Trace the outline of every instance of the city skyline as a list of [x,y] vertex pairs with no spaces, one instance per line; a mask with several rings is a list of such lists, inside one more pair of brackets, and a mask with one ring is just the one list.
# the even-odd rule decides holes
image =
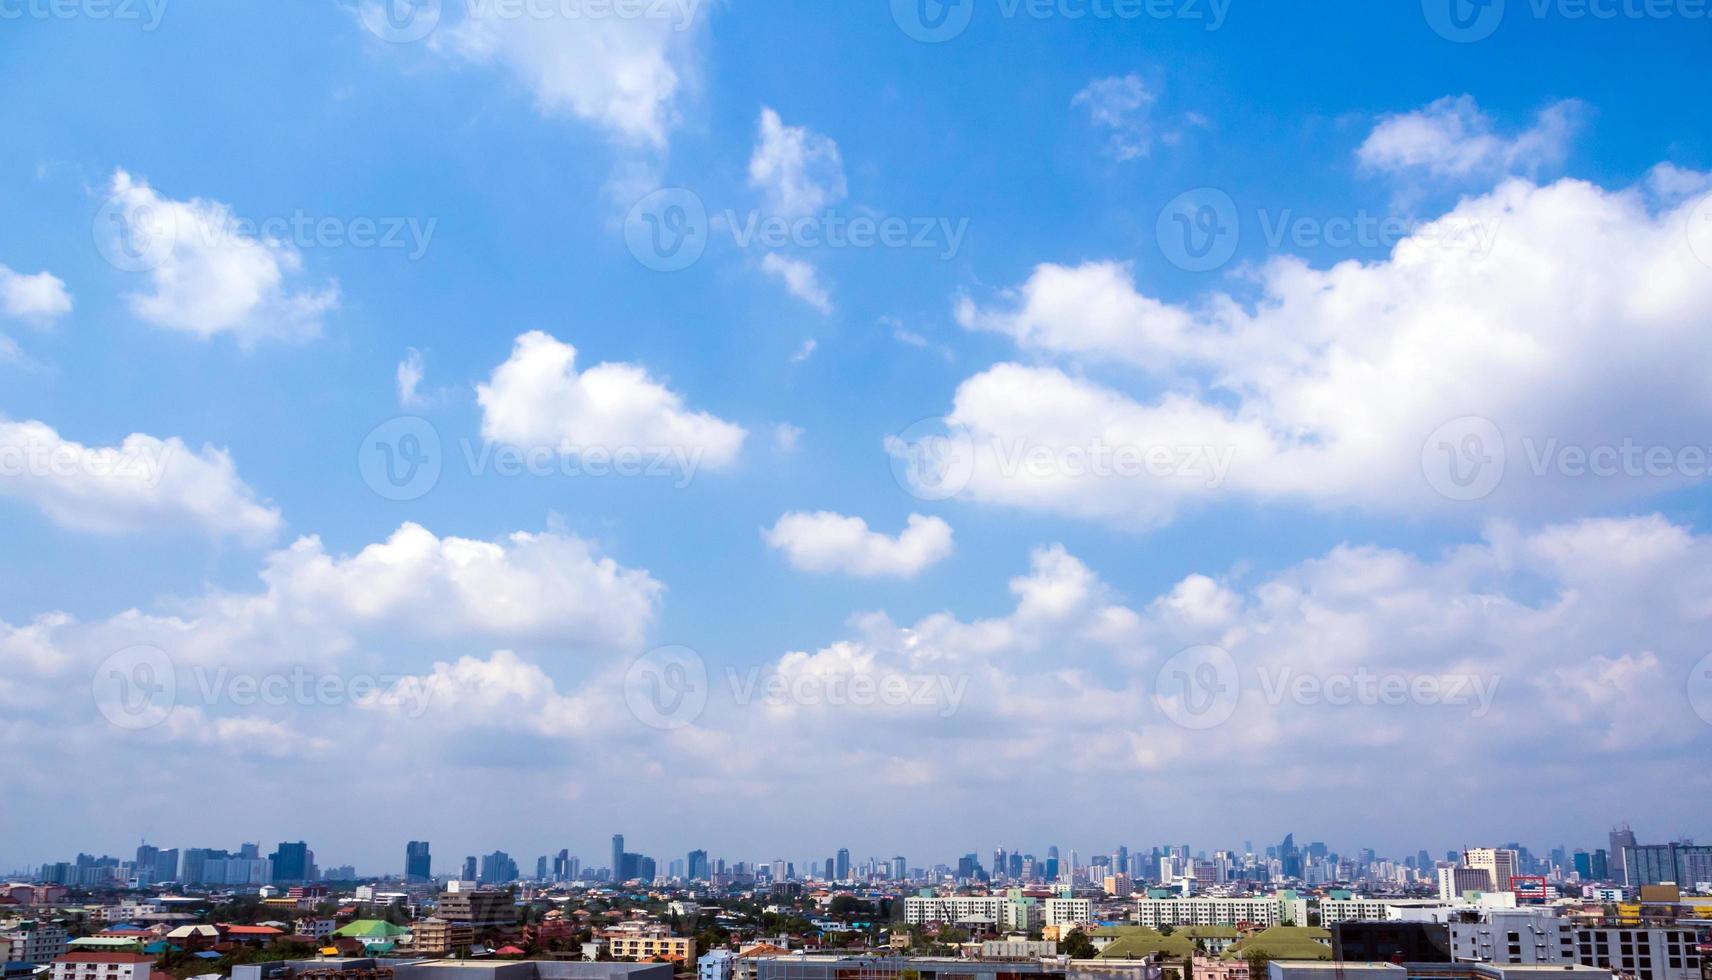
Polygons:
[[1240,842],[1255,826],[1398,854],[1512,840],[1591,845],[1623,814],[1656,840],[1703,835],[1712,786],[1712,149],[1705,0],[1327,0],[1314,4],[1221,0],[324,0],[0,0],[0,254],[0,735],[14,759],[0,812],[0,862],[23,865],[135,839],[318,841],[326,864],[392,868],[402,835],[533,863],[567,846],[599,865],[685,852],[958,855],[979,840],[1114,846],[1130,835]]

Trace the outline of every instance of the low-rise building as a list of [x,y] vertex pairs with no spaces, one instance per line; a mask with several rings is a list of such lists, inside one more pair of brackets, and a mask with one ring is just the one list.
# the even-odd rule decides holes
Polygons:
[[26,920],[0,934],[0,961],[21,963],[45,964],[66,953],[68,948],[68,932],[59,926],[37,920]]
[[53,960],[52,980],[148,980],[155,958],[137,953],[77,951],[65,954]]

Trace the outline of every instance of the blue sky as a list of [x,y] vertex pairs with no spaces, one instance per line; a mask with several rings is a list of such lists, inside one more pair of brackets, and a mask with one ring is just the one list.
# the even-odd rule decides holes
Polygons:
[[[1437,33],[1430,4],[1156,5],[1170,16],[1028,15],[976,0],[966,30],[938,44],[911,37],[908,4],[655,3],[627,16],[568,3],[447,3],[421,39],[383,38],[364,3],[33,5],[0,4],[0,132],[0,447],[122,447],[133,433],[169,442],[160,480],[98,471],[85,453],[66,475],[26,462],[0,472],[0,652],[18,666],[1,690],[11,741],[40,753],[0,819],[0,862],[31,863],[148,834],[171,846],[309,837],[324,861],[387,867],[399,838],[428,836],[451,852],[600,850],[617,829],[647,851],[806,858],[837,847],[947,857],[988,843],[1095,848],[1186,838],[1208,848],[1294,831],[1347,847],[1440,848],[1475,839],[1584,843],[1625,815],[1654,835],[1702,831],[1709,696],[1702,684],[1705,472],[1685,450],[1708,446],[1702,326],[1712,285],[1704,206],[1712,155],[1702,81],[1709,22],[1691,7],[1508,3],[1490,36],[1460,44]],[[373,774],[412,772],[410,830],[256,811],[253,794]],[[248,675],[433,679],[431,705],[242,704],[202,682],[220,668]],[[701,465],[670,477],[471,474],[463,444],[576,460],[586,447],[693,450]],[[1493,703],[1328,704],[1311,693],[1266,700],[1284,670],[1313,677],[1498,678]],[[966,685],[951,703],[837,704],[802,686],[776,704],[734,704],[727,672]],[[826,230],[828,214],[960,231],[925,248],[737,244],[725,215]],[[441,443],[439,482],[400,501],[371,489],[358,457],[395,417],[422,419]],[[1094,444],[1231,452],[1230,478],[1069,473],[1065,453]],[[700,260],[668,273],[631,249],[662,187],[714,216]],[[40,820],[69,801],[59,774],[116,758],[144,759],[164,784],[89,810],[77,822]],[[114,724],[101,682],[137,647],[160,651],[176,678],[171,701]],[[692,648],[709,704],[691,717],[635,718],[661,646]],[[959,493],[931,500],[886,445],[934,431],[964,439]],[[1470,496],[1433,479],[1439,458],[1495,431],[1508,465],[1501,484]],[[1216,724],[1158,703],[1208,663],[1237,672],[1241,694]],[[1629,445],[1669,456],[1659,470],[1588,476],[1551,452]],[[1184,268],[1176,212],[1235,241],[1215,269]],[[136,236],[165,213],[177,231],[141,268],[110,262],[116,227]],[[420,235],[417,249],[345,242],[366,222]],[[262,222],[302,215],[333,231],[261,242]],[[1050,473],[1006,471],[1002,455],[1020,446],[1046,451]],[[843,815],[824,804],[862,785],[889,803]],[[1347,245],[1321,240],[1369,218],[1400,230]],[[509,834],[477,837],[482,816],[515,808]],[[923,822],[907,813],[936,797],[955,818]]]

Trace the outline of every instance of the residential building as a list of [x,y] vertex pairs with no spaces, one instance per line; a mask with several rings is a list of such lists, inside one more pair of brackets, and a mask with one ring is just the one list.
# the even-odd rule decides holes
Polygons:
[[80,951],[65,954],[53,960],[52,980],[148,980],[155,958],[137,953],[115,952],[88,952]]
[[661,961],[679,963],[688,963],[695,960],[695,940],[691,938],[641,932],[630,933],[614,931],[601,935],[606,940],[608,950],[614,959],[624,961],[647,962]]
[[1439,898],[1444,901],[1455,902],[1468,892],[1483,892],[1495,890],[1490,876],[1485,870],[1475,869],[1457,865],[1444,865],[1437,868]]
[[1087,899],[1058,898],[1044,900],[1044,924],[1050,926],[1073,926],[1086,924],[1092,922],[1091,901]]
[[731,950],[717,949],[702,955],[697,961],[697,980],[733,980],[733,966],[735,955]]
[[68,932],[55,924],[26,919],[13,928],[0,932],[0,958],[7,962],[37,964],[46,964],[67,952]]
[[1576,931],[1576,958],[1581,964],[1607,969],[1643,980],[1700,980],[1702,973],[1702,956],[1696,945],[1696,934],[1692,929],[1659,927],[1614,927],[1610,928],[1584,928]]
[[1138,899],[1136,921],[1140,925],[1156,928],[1162,925],[1180,926],[1195,925],[1237,925],[1246,923],[1264,927],[1283,924],[1307,925],[1309,909],[1308,900],[1294,897],[1294,892],[1279,895],[1242,898],[1215,897],[1147,898]]
[[435,916],[413,923],[411,950],[417,954],[430,955],[448,955],[468,948],[475,943],[475,931],[467,922],[454,922]]
[[1516,850],[1503,848],[1472,848],[1465,851],[1463,864],[1468,868],[1487,872],[1491,883],[1491,891],[1510,891],[1510,878],[1519,873],[1519,858]]
[[478,933],[490,929],[508,929],[515,926],[517,918],[516,909],[508,892],[485,889],[468,891],[448,891],[441,894],[435,909],[436,916],[447,921],[465,924]]
[[1576,962],[1573,924],[1569,919],[1532,911],[1506,911],[1494,910],[1481,913],[1464,913],[1454,916],[1448,923],[1451,959],[1462,962],[1485,962],[1505,965],[1560,964]]

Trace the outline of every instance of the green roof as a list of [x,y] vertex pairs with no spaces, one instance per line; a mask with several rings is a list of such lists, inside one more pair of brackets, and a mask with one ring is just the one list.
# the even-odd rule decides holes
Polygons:
[[71,940],[68,945],[76,948],[113,950],[120,949],[139,949],[142,945],[137,939],[129,937],[106,937],[91,936]]
[[1167,936],[1151,928],[1139,926],[1113,926],[1097,928],[1094,933],[1101,936],[1117,936],[1115,940],[1103,948],[1097,956],[1101,959],[1127,959],[1142,958],[1154,953],[1160,953],[1169,958],[1181,958],[1191,955],[1194,949],[1193,939],[1180,933]]
[[356,920],[334,931],[333,935],[348,938],[388,938],[405,934],[408,930],[400,926],[381,920]]
[[1226,952],[1224,959],[1245,959],[1254,952],[1261,952],[1274,959],[1287,960],[1331,960],[1332,948],[1323,940],[1330,941],[1330,932],[1323,928],[1299,926],[1273,926],[1259,932]]

